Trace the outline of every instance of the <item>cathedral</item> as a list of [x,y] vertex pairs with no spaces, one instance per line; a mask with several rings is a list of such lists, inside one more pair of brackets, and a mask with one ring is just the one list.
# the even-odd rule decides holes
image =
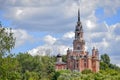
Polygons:
[[57,56],[57,61],[55,65],[56,70],[68,69],[69,70],[74,71],[78,71],[80,72],[86,69],[89,69],[94,72],[98,72],[99,70],[99,55],[98,48],[97,50],[94,46],[92,50],[92,55],[88,54],[90,53],[85,50],[85,46],[84,33],[81,21],[80,20],[80,12],[78,9],[78,19],[77,24],[75,28],[75,39],[73,41],[73,50],[70,50],[68,47],[66,58],[67,58],[67,62],[66,63],[62,61],[62,57],[59,53]]

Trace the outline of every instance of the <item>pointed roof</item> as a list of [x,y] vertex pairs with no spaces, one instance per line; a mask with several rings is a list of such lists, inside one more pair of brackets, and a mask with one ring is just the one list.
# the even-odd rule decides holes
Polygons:
[[78,21],[80,21],[80,9],[78,7]]
[[80,8],[78,8],[78,19],[77,24],[78,28],[75,29],[78,31],[79,31],[83,32],[82,24],[80,20]]

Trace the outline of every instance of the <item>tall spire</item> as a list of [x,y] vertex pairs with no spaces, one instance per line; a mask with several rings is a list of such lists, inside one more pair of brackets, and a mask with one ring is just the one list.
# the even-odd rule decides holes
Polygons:
[[78,21],[80,21],[80,9],[78,7]]

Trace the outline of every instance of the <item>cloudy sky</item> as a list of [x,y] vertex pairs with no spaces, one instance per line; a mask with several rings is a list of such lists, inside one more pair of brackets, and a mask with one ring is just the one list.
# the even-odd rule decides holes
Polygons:
[[90,53],[93,46],[94,46],[99,49],[99,51],[100,55],[106,53],[110,56],[111,60],[111,62],[115,64],[120,66],[120,14],[120,0],[68,0],[0,0],[0,20],[4,28],[5,27],[10,27],[13,29],[14,35],[16,38],[16,45],[12,52],[18,54],[16,53],[23,52],[28,52],[33,55],[40,54],[42,55],[51,53],[49,54],[51,55],[60,53],[62,54],[66,54],[66,50],[69,48],[72,49],[72,45],[74,37],[74,32],[77,20],[77,14],[78,8],[80,8],[81,20],[83,26],[84,32],[84,38],[86,42],[86,50]]

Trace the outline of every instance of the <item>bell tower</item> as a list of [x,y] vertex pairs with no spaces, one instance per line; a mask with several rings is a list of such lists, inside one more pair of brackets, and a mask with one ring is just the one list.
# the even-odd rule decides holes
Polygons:
[[75,37],[73,41],[73,50],[70,50],[68,47],[67,54],[67,68],[72,71],[79,71],[81,72],[86,69],[89,69],[94,72],[98,72],[99,70],[99,53],[97,48],[96,50],[95,46],[92,50],[92,55],[89,55],[89,51],[88,53],[85,49],[85,46],[84,33],[82,24],[80,18],[80,9],[78,9],[78,15],[77,19],[78,17],[77,25],[75,27]]
[[75,30],[75,40],[73,42],[73,49],[76,50],[84,51],[85,49],[85,42],[83,36],[83,32],[84,34],[82,24],[80,20],[80,9],[78,9],[78,19],[77,24]]

